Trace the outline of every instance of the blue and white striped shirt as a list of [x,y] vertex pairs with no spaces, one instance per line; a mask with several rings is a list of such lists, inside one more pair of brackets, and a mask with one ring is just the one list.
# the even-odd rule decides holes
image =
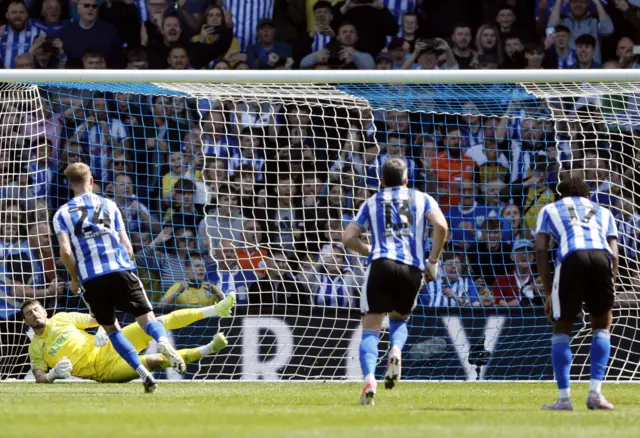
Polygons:
[[313,304],[326,307],[336,307],[347,308],[351,307],[352,302],[351,298],[353,294],[353,288],[354,284],[351,280],[351,272],[347,271],[342,275],[328,275],[325,273],[317,275],[317,280],[312,283],[312,288]]
[[85,282],[93,278],[114,272],[135,270],[135,264],[130,259],[124,247],[121,242],[118,234],[124,227],[121,214],[116,204],[112,201],[94,194],[86,193],[75,197],[69,202],[61,207],[54,216],[53,223],[56,234],[67,233],[69,236],[73,252],[77,262],[78,272],[81,281]]
[[606,250],[613,253],[607,241],[608,237],[619,237],[615,221],[611,211],[585,198],[577,197],[566,197],[546,206],[540,211],[537,221],[536,232],[551,235],[558,243],[556,262],[561,263],[569,254],[581,250]]
[[0,55],[5,69],[15,68],[15,57],[25,53],[29,50],[36,38],[43,32],[30,21],[28,21],[24,29],[20,31],[15,31],[10,25],[6,24],[4,32],[0,38]]
[[353,222],[365,230],[371,229],[372,241],[372,251],[369,257],[370,262],[377,259],[384,258],[417,267],[424,272],[428,234],[428,224],[427,215],[433,209],[439,209],[437,202],[431,196],[415,190],[404,187],[394,187],[383,189],[365,201]]
[[72,21],[70,20],[62,20],[55,24],[48,24],[42,20],[32,20],[32,24],[38,29],[49,36],[57,36],[61,29],[66,25]]
[[393,15],[396,18],[402,32],[402,20],[405,13],[412,12],[417,12],[420,2],[419,0],[383,0],[382,2],[385,7],[390,10]]
[[245,53],[250,45],[255,44],[257,40],[257,25],[260,19],[267,18],[272,18],[273,14],[275,0],[224,0],[224,9],[232,12],[233,32],[240,45],[241,52]]
[[[420,296],[420,301],[422,305],[429,307],[459,307],[460,305],[458,298],[462,298],[469,303],[471,303],[477,300],[477,289],[474,280],[469,277],[460,277],[454,282],[449,283],[445,278],[427,283]],[[444,291],[448,288],[450,289],[450,295],[445,295]]]
[[320,33],[318,33],[314,35],[312,43],[312,52],[317,52],[321,50],[331,41],[332,37],[331,35]]

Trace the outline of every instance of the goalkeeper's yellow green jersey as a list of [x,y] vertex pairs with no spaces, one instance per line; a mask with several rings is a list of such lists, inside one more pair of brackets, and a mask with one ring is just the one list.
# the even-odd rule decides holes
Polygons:
[[46,372],[57,364],[63,357],[67,357],[72,363],[72,376],[91,379],[95,374],[95,360],[99,350],[94,344],[94,336],[86,332],[85,328],[96,327],[97,324],[90,315],[76,312],[65,313],[61,312],[50,318],[44,331],[41,335],[34,335],[29,347],[29,352],[32,368]]

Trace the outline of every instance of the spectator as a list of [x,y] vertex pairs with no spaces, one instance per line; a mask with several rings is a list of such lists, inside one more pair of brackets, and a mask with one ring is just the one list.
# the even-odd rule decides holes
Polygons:
[[475,43],[478,62],[483,55],[492,55],[496,57],[496,62],[499,66],[503,61],[503,47],[498,30],[492,24],[483,24],[478,30],[476,34]]
[[501,41],[505,41],[509,38],[514,37],[519,37],[524,42],[524,26],[520,25],[516,25],[516,11],[512,6],[505,2],[497,11],[496,20],[498,27],[499,36]]
[[511,236],[509,240],[513,241],[520,240],[529,240],[533,238],[533,230],[525,230],[522,214],[520,208],[514,204],[507,204],[501,209],[500,216],[508,220],[510,224],[511,232]]
[[159,233],[162,229],[161,223],[138,198],[134,194],[134,187],[132,176],[125,173],[117,173],[114,178],[113,189],[113,200],[123,212],[122,213],[128,232],[151,233]]
[[[397,36],[403,39],[403,43],[407,44],[407,53],[412,52],[415,44],[419,36],[420,29],[419,20],[417,13],[410,11],[401,16],[401,28],[400,32]],[[402,2],[397,2],[396,5],[398,5]],[[393,16],[400,16],[395,14]]]
[[530,43],[525,46],[524,52],[527,63],[525,69],[542,69],[545,55],[544,48],[541,43]]
[[304,57],[300,63],[300,68],[311,68],[317,63],[326,63],[337,68],[346,69],[375,69],[375,62],[371,55],[365,52],[361,52],[355,49],[358,38],[355,26],[348,22],[343,22],[338,28],[336,39],[319,51],[310,54]]
[[63,43],[66,53],[70,59],[80,60],[85,52],[90,50],[100,52],[106,60],[108,68],[122,68],[124,65],[124,56],[122,50],[122,45],[116,29],[109,23],[99,19],[97,10],[98,6],[96,0],[79,0],[78,5],[79,20],[67,24],[60,31],[59,36]]
[[276,29],[275,24],[272,19],[263,19],[258,22],[257,32],[258,40],[256,44],[250,46],[247,51],[247,61],[251,69],[271,69],[275,67],[279,60],[286,60],[292,57],[292,51],[291,46],[287,43],[280,42],[275,40]]
[[331,25],[333,18],[332,3],[327,0],[318,0],[313,5],[313,9],[314,25],[311,31],[303,35],[294,46],[294,57],[298,65],[303,58],[309,54],[321,51],[336,35]]
[[555,195],[549,188],[546,183],[547,179],[548,166],[546,157],[542,156],[538,156],[530,176],[519,184],[512,184],[504,189],[508,192],[507,197],[509,197],[511,202],[520,208],[523,213],[524,222],[526,229],[531,230],[535,229],[537,217],[540,210],[546,205],[554,201]]
[[442,38],[435,38],[437,39],[424,41],[420,40],[416,42],[415,49],[411,56],[405,62],[403,69],[439,70],[455,70],[459,69],[457,61],[449,45]]
[[222,5],[232,18],[232,26],[234,33],[240,44],[240,51],[245,54],[249,47],[256,43],[257,37],[258,24],[260,20],[272,18],[274,12],[273,8],[275,2],[262,0],[223,0]]
[[175,305],[185,307],[200,307],[213,305],[223,299],[225,295],[217,285],[206,282],[206,273],[204,261],[198,255],[192,255],[190,259],[186,262],[187,276],[187,281],[173,284],[161,299],[161,304]]
[[471,29],[467,24],[459,24],[454,27],[452,36],[452,40],[454,44],[452,51],[455,58],[460,69],[470,69],[473,60],[477,55],[470,47],[472,38]]
[[387,41],[387,36],[394,36],[398,34],[399,27],[396,19],[389,10],[384,5],[382,0],[376,0],[366,3],[350,0],[345,0],[334,5],[334,15],[333,26],[340,34],[340,29],[346,21],[354,25],[354,31],[359,37],[355,48],[361,52],[368,53],[372,59],[380,53],[386,45]]
[[62,8],[59,0],[44,0],[42,3],[41,14],[43,19],[37,19],[33,20],[33,24],[50,37],[57,36],[60,30],[66,25],[68,20],[62,20]]
[[136,266],[142,266],[151,271],[159,274],[163,292],[166,291],[175,283],[183,283],[187,281],[187,275],[186,264],[190,259],[192,255],[197,254],[198,250],[198,243],[194,232],[187,228],[178,228],[166,227],[155,238],[150,245],[146,246],[135,258]]
[[50,69],[64,69],[67,61],[67,57],[63,47],[62,41],[58,38],[51,40],[47,39],[43,33],[34,42],[34,43],[29,50],[29,53],[33,59],[34,67],[31,68]]
[[293,273],[288,259],[286,255],[286,251],[278,247],[274,247],[271,251],[271,257],[267,264],[266,277],[252,284],[249,289],[247,295],[249,308],[249,312],[263,315],[273,313],[276,306],[294,306],[308,302],[308,292],[300,282],[296,278]]
[[477,288],[472,278],[463,274],[463,257],[459,254],[455,254],[451,252],[445,252],[443,255],[443,268],[444,274],[437,279],[426,284],[419,297],[419,300],[422,305],[429,307],[459,307],[468,306],[476,303],[477,299]]
[[569,28],[560,24],[555,27],[553,35],[553,45],[546,50],[543,64],[544,68],[551,69],[562,69],[571,68],[578,63],[575,50],[570,46],[571,32]]
[[106,61],[102,54],[98,52],[89,50],[83,54],[82,59],[82,64],[84,69],[86,70],[107,69]]
[[525,67],[526,63],[523,52],[524,48],[521,38],[517,36],[508,36],[504,41],[504,57],[503,62],[499,67],[503,69],[521,69]]
[[561,11],[562,1],[556,1],[548,20],[548,27],[554,27],[561,24],[571,29],[571,46],[577,48],[577,39],[584,35],[590,35],[594,40],[593,60],[600,65],[602,61],[600,46],[600,37],[606,37],[611,35],[615,29],[612,21],[605,10],[602,4],[602,0],[593,0],[593,4],[597,11],[597,18],[589,14],[589,6],[590,0],[570,0],[569,4],[570,8],[570,15],[561,18]]
[[[635,63],[635,56],[633,52],[634,46],[634,42],[631,38],[627,37],[621,37],[616,46],[616,58],[620,64],[620,68],[633,68]],[[640,13],[640,8],[638,10]]]
[[356,282],[353,273],[348,265],[344,246],[340,243],[332,245],[331,251],[323,254],[319,265],[315,274],[309,281],[312,297],[311,295],[312,304],[317,306],[346,308],[355,307],[357,297]]
[[212,250],[218,247],[220,239],[229,239],[235,242],[240,241],[240,237],[243,227],[244,218],[238,206],[238,193],[229,186],[221,186],[217,196],[216,209],[209,214],[199,223],[198,232],[201,241],[205,242],[207,249]]
[[266,273],[268,253],[262,246],[264,238],[264,224],[256,220],[248,220],[244,222],[240,242],[236,245],[236,258],[240,267],[245,270],[254,272],[259,276],[264,276]]
[[144,49],[139,48],[135,48],[128,51],[127,56],[127,64],[126,68],[129,69],[140,70],[144,70],[149,69],[149,63],[147,55]]
[[20,55],[16,56],[15,60],[15,64],[14,68],[17,69],[31,69],[35,68],[34,60],[32,56],[28,53],[25,53]]
[[190,65],[188,53],[187,49],[183,46],[177,44],[171,46],[169,50],[168,58],[167,62],[170,70],[185,70],[190,69]]
[[[140,46],[140,24],[138,8],[134,0],[125,0],[123,1],[106,1],[100,4],[98,10],[100,18],[111,25],[116,29],[123,48],[134,48]],[[139,0],[139,4],[146,0]]]
[[460,186],[463,181],[472,181],[475,170],[475,164],[473,160],[462,153],[460,141],[460,129],[455,125],[450,124],[445,126],[446,131],[445,144],[442,152],[438,153],[432,161],[433,170],[438,181],[452,185],[449,192],[452,196],[450,200],[452,205],[457,205],[459,201],[458,195]]
[[150,69],[165,69],[169,67],[168,61],[170,49],[176,44],[180,44],[186,47],[187,43],[186,39],[183,35],[183,30],[179,18],[175,16],[166,16],[162,21],[162,26],[158,29],[154,23],[148,22],[144,23],[142,29],[144,29],[141,41],[142,46],[147,47],[147,51],[149,62]]
[[502,220],[495,218],[489,218],[485,220],[481,239],[467,250],[467,255],[477,287],[493,285],[497,277],[504,275],[510,270],[511,266],[508,257],[512,250],[511,245],[503,240]]
[[498,151],[495,138],[485,138],[482,155],[477,155],[467,152],[466,155],[473,157],[477,166],[476,171],[476,179],[481,183],[485,184],[491,181],[498,181],[505,182],[509,177],[509,160],[504,152]]
[[234,38],[233,33],[232,24],[225,20],[225,15],[222,8],[216,4],[208,7],[204,15],[202,24],[199,33],[194,36],[191,40],[191,54],[192,64],[194,68],[199,69],[213,65],[217,67],[217,61],[221,60],[231,53],[235,53],[239,52],[240,48],[238,40]]
[[570,68],[577,69],[598,69],[602,68],[602,64],[601,64],[595,60],[595,55],[596,39],[592,36],[588,34],[584,34],[575,39],[575,46],[577,61],[579,61]]
[[544,304],[544,299],[542,294],[537,285],[534,270],[535,257],[533,244],[529,241],[525,240],[519,240],[514,243],[512,252],[510,256],[515,265],[513,269],[507,274],[497,278],[495,284],[494,291],[495,305],[505,307],[513,307],[521,305],[531,305],[540,306]]
[[[29,20],[27,9],[24,3],[19,0],[11,0],[8,5],[5,16],[6,20],[6,24],[0,28],[2,31],[0,38],[0,58],[5,69],[15,68],[17,56],[27,53],[36,40],[43,32]],[[23,64],[26,58],[22,57]]]

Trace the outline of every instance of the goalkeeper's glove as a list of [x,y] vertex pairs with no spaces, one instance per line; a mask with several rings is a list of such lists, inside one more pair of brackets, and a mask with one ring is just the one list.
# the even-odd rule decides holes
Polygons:
[[439,267],[439,261],[428,258],[426,262],[426,269],[425,276],[427,281],[432,281],[436,279]]
[[106,345],[109,341],[109,338],[105,330],[100,326],[97,331],[94,340],[94,345],[97,347],[102,347]]
[[72,365],[71,361],[67,357],[63,357],[55,366],[55,367],[48,372],[45,377],[45,381],[48,383],[52,383],[55,379],[65,379],[71,377]]

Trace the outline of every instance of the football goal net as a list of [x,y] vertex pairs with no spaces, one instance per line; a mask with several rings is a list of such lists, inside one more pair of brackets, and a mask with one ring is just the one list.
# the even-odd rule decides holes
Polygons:
[[[225,351],[189,366],[186,379],[298,380],[359,380],[360,298],[368,261],[343,247],[340,236],[365,199],[380,189],[380,171],[387,157],[402,157],[408,166],[409,187],[431,194],[446,214],[451,230],[438,279],[423,286],[409,325],[409,340],[403,360],[403,378],[429,380],[551,380],[550,325],[543,311],[544,292],[535,268],[533,243],[537,212],[555,199],[557,182],[566,175],[581,175],[590,185],[592,199],[614,211],[620,235],[621,267],[614,318],[612,359],[607,377],[609,381],[638,381],[640,357],[638,240],[638,157],[635,134],[640,128],[640,78],[632,71],[379,72],[67,71],[0,71],[0,378],[24,378],[29,368],[28,347],[31,334],[18,312],[23,299],[38,298],[50,313],[87,310],[80,298],[68,292],[69,277],[58,259],[57,241],[49,223],[54,212],[72,197],[62,170],[71,163],[84,162],[92,168],[95,192],[113,200],[120,208],[133,244],[138,272],[157,314],[213,304],[233,290],[239,301],[232,318],[202,320],[170,332],[179,347],[206,344],[218,330],[224,330],[230,342]],[[572,379],[589,380],[589,316],[578,315],[573,340]],[[381,354],[379,375],[387,359]],[[380,347],[389,346],[385,333]]]

